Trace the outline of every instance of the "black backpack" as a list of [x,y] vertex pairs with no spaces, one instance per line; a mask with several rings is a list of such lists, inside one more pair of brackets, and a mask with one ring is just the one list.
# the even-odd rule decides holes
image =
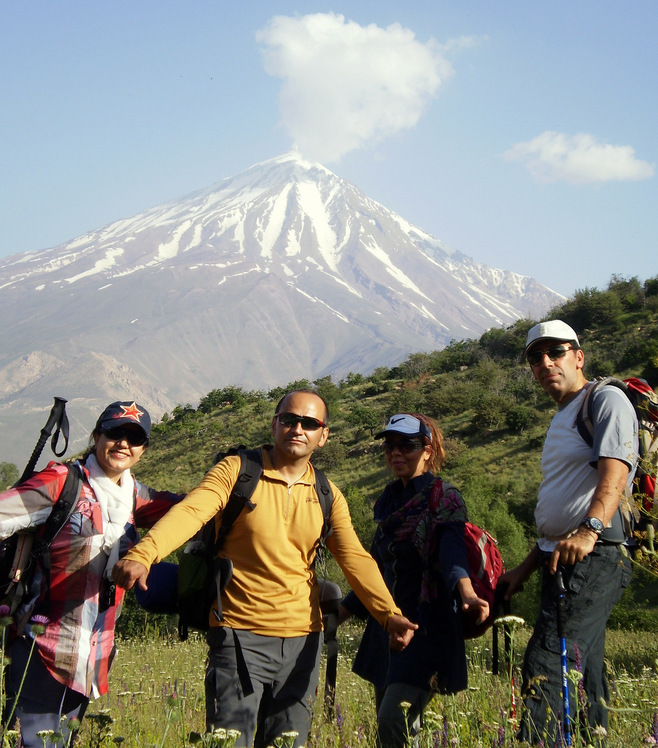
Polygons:
[[35,569],[46,553],[54,540],[71,516],[77,505],[82,483],[80,468],[73,464],[67,464],[68,472],[63,488],[46,521],[38,527],[18,532],[0,542],[0,603],[9,607],[9,615],[17,617],[17,626],[29,616],[31,610],[23,610],[26,603],[30,602],[30,588]]
[[[260,449],[240,449],[237,453],[240,457],[241,463],[239,474],[223,513],[221,525],[215,537],[215,519],[211,519],[187,544],[178,564],[177,603],[179,638],[183,641],[187,639],[190,628],[206,632],[209,627],[209,618],[213,603],[217,600],[217,610],[213,611],[218,619],[222,621],[221,592],[232,577],[232,564],[229,558],[217,558],[236,519],[245,508],[251,511],[256,507],[250,500],[263,472],[262,454]],[[322,509],[324,521],[317,547],[323,547],[325,539],[331,532],[330,518],[333,496],[327,477],[320,470],[315,469],[315,487]]]

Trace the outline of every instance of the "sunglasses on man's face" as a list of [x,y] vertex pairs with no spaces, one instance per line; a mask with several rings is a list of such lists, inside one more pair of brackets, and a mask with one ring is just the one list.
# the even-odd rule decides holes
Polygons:
[[326,427],[326,424],[319,420],[308,416],[302,416],[287,412],[285,413],[277,414],[278,421],[284,426],[288,428],[294,428],[297,424],[301,424],[301,426],[304,431],[314,431]]
[[527,360],[530,366],[535,366],[543,362],[544,356],[547,355],[551,361],[554,361],[565,356],[568,351],[576,349],[562,345],[556,345],[544,350],[540,350],[532,351],[527,354]]
[[143,430],[122,426],[118,426],[103,432],[107,439],[117,442],[125,440],[131,446],[141,446],[148,442],[148,438]]
[[418,438],[408,438],[395,441],[385,440],[382,444],[382,450],[388,454],[395,450],[396,448],[401,452],[405,454],[410,454],[420,450],[426,446],[422,440]]

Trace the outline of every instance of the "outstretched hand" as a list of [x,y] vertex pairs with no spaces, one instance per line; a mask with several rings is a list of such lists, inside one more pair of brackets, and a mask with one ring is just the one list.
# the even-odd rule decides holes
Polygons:
[[505,591],[504,596],[505,601],[510,601],[513,595],[523,590],[524,584],[528,577],[526,571],[520,566],[518,566],[513,569],[505,572],[501,575],[498,582],[498,586],[502,588],[504,584]]
[[387,620],[386,630],[389,634],[389,644],[391,649],[398,651],[402,651],[410,642],[413,637],[414,633],[418,628],[418,624],[412,622],[404,616],[395,614]]
[[504,596],[505,601],[509,601],[512,596],[523,589],[523,585],[537,568],[540,562],[540,550],[536,544],[526,558],[517,567],[502,574],[497,585],[506,585]]
[[476,622],[478,625],[484,622],[489,616],[490,609],[488,601],[479,597],[475,593],[471,596],[462,597],[462,612],[468,612],[473,616],[477,615],[477,619]]
[[112,579],[121,587],[127,590],[131,589],[136,583],[140,589],[146,591],[148,587],[147,586],[148,569],[142,564],[136,561],[124,560],[119,560],[112,569]]

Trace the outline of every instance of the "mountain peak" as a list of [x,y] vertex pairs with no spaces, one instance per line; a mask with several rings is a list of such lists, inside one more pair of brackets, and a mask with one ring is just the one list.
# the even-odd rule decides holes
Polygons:
[[[257,164],[206,189],[111,224],[55,248],[6,258],[0,264],[0,311],[3,321],[3,353],[0,359],[0,434],[5,414],[16,408],[22,413],[35,412],[56,393],[83,403],[88,420],[111,399],[138,399],[157,416],[179,403],[196,401],[212,389],[232,384],[250,388],[269,388],[292,380],[370,371],[380,365],[394,365],[410,353],[441,348],[451,340],[477,336],[490,327],[506,325],[525,315],[538,316],[561,298],[530,278],[477,264],[368,197],[356,187],[324,167],[291,152]],[[29,381],[20,375],[29,359]]]

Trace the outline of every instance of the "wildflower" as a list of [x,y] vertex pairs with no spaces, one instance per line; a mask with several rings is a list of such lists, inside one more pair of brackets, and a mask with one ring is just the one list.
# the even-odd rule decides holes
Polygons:
[[508,626],[512,628],[520,627],[525,625],[525,619],[518,616],[510,615],[499,617],[493,621],[493,626]]
[[0,605],[0,627],[4,628],[8,626],[12,623],[12,619],[10,613],[10,608],[6,605]]
[[655,746],[656,742],[655,738],[651,735],[648,735],[643,738],[642,743],[645,745],[651,746]]
[[[80,719],[74,717],[66,721],[67,728],[72,732],[75,732],[79,730],[81,725]],[[65,719],[67,718],[62,718]]]
[[87,717],[88,720],[95,722],[99,729],[105,728],[112,724],[114,720],[109,713],[109,711],[104,709],[100,709],[97,714],[89,714]]
[[592,729],[592,733],[597,739],[602,740],[608,735],[606,728],[601,725],[598,725]]
[[36,614],[30,619],[29,624],[32,632],[36,635],[43,635],[46,630],[46,625],[50,622],[47,616]]

